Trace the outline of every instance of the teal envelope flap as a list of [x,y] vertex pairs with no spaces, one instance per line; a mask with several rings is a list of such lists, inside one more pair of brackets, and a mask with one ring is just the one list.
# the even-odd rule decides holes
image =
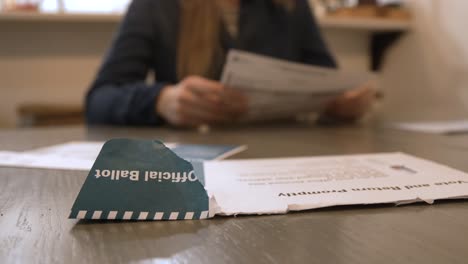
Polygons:
[[127,139],[114,139],[105,143],[76,199],[71,211],[70,218],[83,219],[124,220],[166,220],[203,219],[209,217],[209,199],[206,191],[198,179],[191,163],[179,157],[162,143],[158,141]]

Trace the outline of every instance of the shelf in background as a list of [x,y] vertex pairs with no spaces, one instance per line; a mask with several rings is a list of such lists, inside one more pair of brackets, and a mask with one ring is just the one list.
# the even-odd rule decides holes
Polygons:
[[65,23],[69,22],[88,23],[117,23],[121,20],[122,16],[121,14],[100,14],[78,13],[54,13],[14,12],[0,12],[0,23],[3,22],[61,22]]
[[379,31],[408,31],[411,27],[411,20],[395,19],[380,18],[348,17],[328,17],[326,16],[319,19],[319,23],[326,28],[352,29],[356,30]]
[[[117,23],[121,20],[122,16],[121,14],[96,14],[76,13],[72,14],[68,13],[38,13],[16,12],[6,12],[4,13],[0,13],[0,22],[46,22],[79,23]],[[410,29],[411,25],[411,20],[402,20],[378,18],[358,18],[354,17],[350,18],[338,17],[322,17],[318,19],[319,23],[323,28],[340,29],[360,30],[377,32],[388,31],[406,31]]]

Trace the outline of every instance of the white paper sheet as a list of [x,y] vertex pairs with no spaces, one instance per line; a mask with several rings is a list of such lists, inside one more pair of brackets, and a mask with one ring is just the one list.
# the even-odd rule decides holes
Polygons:
[[[104,142],[78,142],[71,142],[22,152],[0,151],[0,166],[9,167],[41,168],[45,169],[55,169],[78,170],[89,171],[92,167],[104,143]],[[223,159],[245,150],[246,146],[201,145],[196,145],[173,143],[165,143],[166,146],[172,150],[181,152],[183,158],[191,160],[204,160],[214,160]]]
[[429,122],[424,122],[402,123],[396,124],[395,127],[399,129],[420,132],[438,134],[451,134],[464,133],[468,133],[468,120],[451,120],[453,121]]
[[273,214],[340,205],[372,204],[387,203],[407,203],[421,201],[431,203],[435,200],[451,198],[468,198],[468,174],[438,164],[401,153],[383,154],[276,159],[242,160],[235,161],[205,162],[204,167],[206,188],[210,196],[216,200],[217,208],[215,213],[223,215],[250,214]]
[[31,168],[54,169],[79,170],[89,171],[91,169],[95,159],[72,158],[68,157],[63,157],[56,155],[36,154],[24,153],[20,152],[0,151],[0,166],[5,167]]
[[321,110],[326,102],[346,90],[358,87],[371,79],[371,75],[367,73],[356,73],[290,62],[236,50],[230,50],[221,81],[226,86],[242,90],[247,96],[249,101],[249,111],[246,120],[260,120],[293,117],[301,113],[314,112]]

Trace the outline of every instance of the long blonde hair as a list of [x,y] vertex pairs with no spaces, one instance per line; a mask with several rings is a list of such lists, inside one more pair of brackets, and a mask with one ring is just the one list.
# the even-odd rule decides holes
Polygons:
[[[206,77],[210,77],[214,74],[213,64],[216,60],[223,52],[220,41],[221,21],[221,12],[217,0],[181,0],[181,8],[180,25],[178,38],[177,57],[177,73],[179,80],[190,75],[198,75]],[[283,7],[290,12],[295,7],[295,0],[271,0],[276,4]]]

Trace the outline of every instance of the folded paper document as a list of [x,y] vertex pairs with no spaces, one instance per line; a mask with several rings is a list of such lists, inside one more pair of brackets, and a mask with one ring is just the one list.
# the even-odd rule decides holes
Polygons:
[[227,61],[223,71],[221,82],[227,86],[241,90],[248,96],[249,106],[247,120],[256,120],[292,117],[302,113],[319,111],[330,99],[347,90],[355,88],[370,80],[372,76],[368,73],[359,73],[302,64],[268,57],[237,50],[231,50],[228,55]]
[[427,133],[440,134],[453,134],[468,133],[468,120],[452,120],[448,121],[444,121],[424,122],[402,123],[395,124],[394,127],[403,130]]
[[319,157],[275,159],[212,162],[206,162],[204,166],[205,188],[210,196],[215,197],[219,207],[215,213],[224,215],[247,214],[271,214],[341,205],[393,203],[397,204],[423,201],[430,203],[439,199],[468,197],[468,174],[425,160],[401,153]]
[[130,220],[177,220],[202,219],[220,215],[255,214],[283,214],[289,212],[341,205],[373,204],[388,203],[403,204],[421,201],[431,203],[439,199],[468,198],[468,174],[425,160],[401,153],[394,153],[342,156],[217,161],[197,162],[188,163],[158,141],[116,139],[105,143],[71,210],[70,218],[85,219]]

